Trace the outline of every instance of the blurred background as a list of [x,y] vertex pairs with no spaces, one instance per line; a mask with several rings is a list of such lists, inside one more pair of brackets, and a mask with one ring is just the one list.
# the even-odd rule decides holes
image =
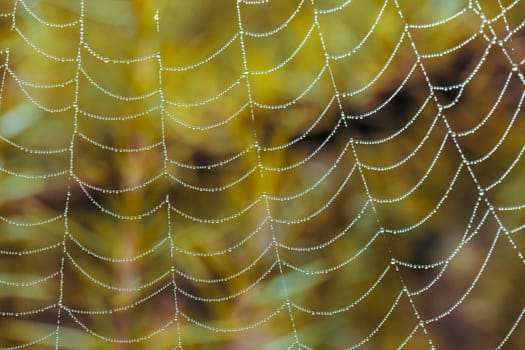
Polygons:
[[524,118],[525,0],[424,0],[295,0],[195,1],[85,0],[0,0],[0,347],[7,349],[302,349],[399,349],[522,349],[525,341],[524,255],[525,243]]

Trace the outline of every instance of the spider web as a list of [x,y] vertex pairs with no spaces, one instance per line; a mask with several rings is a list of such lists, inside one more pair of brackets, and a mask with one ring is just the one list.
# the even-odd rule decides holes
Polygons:
[[16,0],[0,3],[2,26],[0,106],[2,259],[0,345],[3,349],[42,348],[100,349],[155,348],[295,349],[328,348],[444,348],[481,349],[518,348],[524,338],[523,257],[523,133],[525,1],[428,1],[416,4],[403,0],[291,1],[248,0],[233,2],[28,1]]

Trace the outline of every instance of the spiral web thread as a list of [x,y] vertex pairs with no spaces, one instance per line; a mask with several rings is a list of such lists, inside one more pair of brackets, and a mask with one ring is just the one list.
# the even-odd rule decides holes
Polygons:
[[[56,183],[66,191],[59,211],[49,216],[32,220],[33,215],[0,215],[6,233],[9,227],[35,232],[34,249],[13,249],[6,243],[0,253],[11,261],[42,256],[50,267],[57,260],[59,269],[28,280],[1,279],[2,288],[38,290],[40,285],[55,285],[54,302],[13,312],[7,302],[2,304],[2,315],[6,320],[37,319],[55,320],[50,332],[26,341],[14,341],[5,331],[5,349],[38,348],[42,346],[72,348],[78,345],[67,341],[69,329],[75,329],[96,348],[150,344],[177,349],[199,347],[197,329],[219,335],[215,338],[232,344],[250,335],[268,334],[258,343],[239,343],[240,348],[323,348],[325,335],[309,334],[307,327],[325,318],[347,319],[376,292],[387,289],[379,317],[363,332],[340,332],[337,347],[349,349],[365,347],[394,326],[387,321],[399,312],[406,325],[393,348],[438,348],[431,329],[452,316],[468,300],[498,249],[521,268],[525,261],[519,241],[525,227],[523,217],[524,203],[498,205],[506,198],[499,191],[513,175],[517,177],[524,149],[522,123],[525,76],[521,70],[525,60],[519,53],[519,38],[525,26],[524,1],[465,1],[461,7],[431,22],[415,23],[400,0],[384,0],[368,5],[375,16],[354,46],[336,54],[330,47],[331,38],[345,35],[330,31],[332,19],[352,11],[358,0],[349,0],[325,6],[322,1],[296,0],[283,22],[266,31],[251,31],[246,13],[274,7],[274,1],[249,0],[220,4],[229,8],[234,33],[204,58],[180,65],[163,49],[162,32],[170,30],[161,1],[148,18],[154,49],[134,57],[113,57],[91,46],[88,26],[95,3],[79,0],[71,11],[79,17],[61,24],[47,19],[37,10],[50,4],[16,0],[2,8],[1,17],[14,42],[20,44],[33,60],[51,62],[73,74],[64,82],[31,81],[17,71],[17,47],[2,46],[1,89],[3,119],[13,108],[7,89],[15,90],[24,105],[46,116],[65,115],[71,131],[67,143],[55,149],[34,148],[18,142],[7,134],[0,135],[5,148],[15,149],[17,156],[62,157],[61,168],[38,174],[8,168],[7,154],[0,169],[10,181]],[[471,187],[474,193],[457,241],[445,257],[422,263],[402,258],[396,237],[425,235],[451,195]],[[164,233],[148,243],[150,248],[130,255],[112,253],[79,237],[75,211],[82,213],[79,202],[90,205],[90,217],[115,222],[148,222],[159,215],[164,222]],[[148,153],[157,156],[160,171],[128,186],[112,188],[90,182],[76,166],[80,159],[91,157],[90,148],[120,156]],[[429,313],[424,305],[425,295],[443,287],[440,283],[455,260],[482,234],[488,237],[483,249],[475,250],[481,260],[460,294],[437,313]],[[309,278],[329,279],[353,266],[366,270],[370,251],[379,251],[381,267],[363,271],[367,286],[341,304],[342,295],[308,306]],[[341,65],[363,54],[383,20],[393,22],[392,31],[399,34],[384,61],[373,68],[374,74],[362,85],[348,89]],[[173,82],[179,74],[190,74],[221,60],[222,55],[237,56],[237,76],[226,81],[210,96],[184,99],[192,87],[177,100]],[[123,313],[130,313],[157,298],[169,296],[172,316],[138,334],[130,332],[123,337],[98,331],[97,320]],[[472,125],[462,128],[456,117],[476,79],[491,62],[491,54],[501,58],[505,77],[494,98],[489,97],[485,115],[468,117]],[[401,125],[379,138],[362,137],[351,130],[386,112],[418,74],[423,82],[417,107],[409,116],[389,116]],[[260,99],[261,82],[295,64],[308,65],[311,58],[300,56],[308,45],[317,45],[318,62],[312,58],[310,78],[288,99]],[[88,59],[104,69],[138,66],[157,76],[154,89],[127,96],[105,86],[103,77],[95,76],[83,63]],[[176,139],[186,133],[204,138],[228,128],[235,123],[242,123],[243,136],[228,130],[233,147],[217,145],[217,161],[191,161]],[[108,282],[85,267],[86,256],[101,265],[133,265],[158,254],[162,257],[138,283]],[[99,126],[89,128],[90,123],[114,126],[151,117],[152,133],[158,138],[141,146],[116,144]],[[269,142],[262,122],[267,116],[311,104],[316,106],[303,112],[312,115],[288,129],[301,131],[284,142]],[[474,44],[482,48],[468,74],[456,83],[436,83],[434,62],[460,55]],[[76,33],[76,47],[68,57],[43,49],[23,30],[29,26]],[[407,223],[393,219],[391,212],[406,213],[406,201],[418,193],[435,177],[444,181],[438,200]],[[421,33],[434,30],[443,33],[458,20],[475,28],[469,36],[436,51],[425,51]],[[110,295],[132,295],[110,307],[88,308],[68,293],[74,293],[73,277]],[[146,192],[152,186],[161,186],[160,199],[147,210],[120,212],[107,197]],[[426,164],[408,190],[394,196],[368,177],[380,177],[379,183],[393,179],[392,173],[414,161]],[[394,76],[398,69],[403,76],[393,92],[367,111],[351,108],[382,79]],[[84,86],[89,86],[88,100],[95,91],[118,103],[139,105],[138,110],[129,114],[104,114],[82,102]],[[290,54],[265,68],[253,58],[259,40],[284,41]],[[512,318],[491,348],[502,349],[521,329],[525,306],[522,300],[515,300]],[[201,229],[209,234],[234,230],[234,240],[219,249],[205,242],[194,248],[184,236]],[[496,119],[501,131],[496,142],[478,156],[467,140],[484,131]],[[253,303],[269,287],[279,297],[258,311],[237,319],[235,306]],[[318,226],[314,221],[343,205],[357,207],[337,233],[325,219]],[[207,264],[193,270],[185,267],[203,260],[231,262],[235,268],[229,274],[205,273]],[[311,18],[295,46],[278,37],[296,25],[297,17]],[[302,142],[310,142],[314,131],[336,115],[324,138],[303,156]],[[409,139],[409,154],[386,165],[383,148],[407,147],[402,138]],[[220,320],[201,316],[196,305],[226,304]],[[64,106],[49,104],[38,92],[59,90],[71,97]],[[434,276],[417,288],[405,277],[413,271],[430,271]],[[231,203],[213,199],[237,188],[242,194],[236,209],[227,210]],[[304,187],[292,193],[273,179],[284,178],[297,176]],[[496,158],[506,165],[487,181],[482,167]],[[61,229],[45,247],[37,243],[46,226]],[[315,227],[318,245],[298,238],[310,225]],[[351,240],[358,230],[367,237],[362,244],[338,247],[343,240]],[[235,174],[223,183],[206,185],[209,174]],[[204,124],[208,110],[218,107],[221,118]],[[186,206],[192,195],[205,197],[198,207]],[[510,116],[499,116],[504,102],[513,105]],[[319,155],[333,152],[329,165],[315,159]],[[430,143],[432,148],[425,160],[415,160]],[[184,172],[203,176],[205,184],[197,183]],[[419,128],[418,141],[410,144],[412,129]],[[401,54],[408,69],[393,64]],[[505,143],[511,138],[521,145],[517,150]],[[438,168],[444,157],[450,160],[443,172]],[[267,327],[273,324],[281,330],[272,336]],[[312,163],[312,174],[323,169],[313,182],[308,174]],[[245,166],[220,171],[242,161]],[[304,262],[303,256],[313,256],[315,263]],[[520,22],[514,23],[509,17],[521,15]],[[215,86],[204,79],[197,84]],[[97,139],[94,129],[106,137]],[[288,151],[292,160],[280,155]],[[504,99],[516,95],[512,103]],[[317,258],[328,262],[322,267]]]

